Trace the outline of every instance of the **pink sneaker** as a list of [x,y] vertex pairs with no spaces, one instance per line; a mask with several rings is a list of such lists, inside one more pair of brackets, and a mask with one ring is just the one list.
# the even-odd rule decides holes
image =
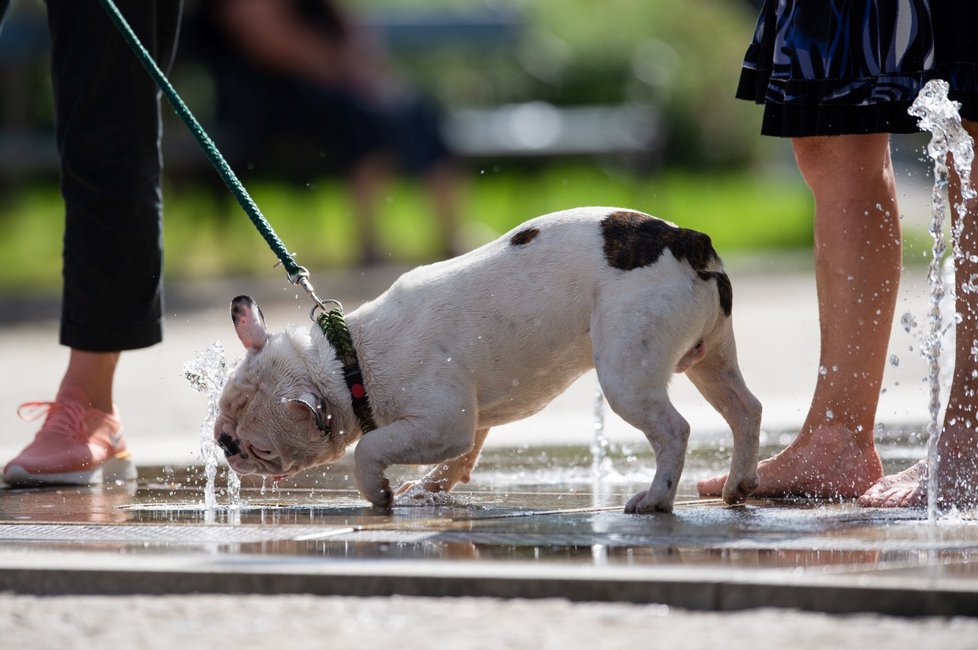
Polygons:
[[58,396],[54,402],[27,402],[18,407],[18,415],[24,420],[36,420],[46,413],[47,417],[31,443],[3,469],[3,479],[11,487],[54,484],[86,485],[121,480],[135,480],[137,475],[121,430],[121,423],[116,412],[108,413],[90,406],[65,391]]

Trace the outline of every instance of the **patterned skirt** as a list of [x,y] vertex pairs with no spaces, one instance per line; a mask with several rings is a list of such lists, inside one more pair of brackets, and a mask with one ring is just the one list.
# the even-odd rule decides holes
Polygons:
[[874,133],[909,133],[918,131],[916,119],[906,112],[927,80],[939,78],[950,82],[951,98],[962,104],[961,117],[978,122],[978,0],[766,0],[744,62],[736,97],[765,105],[762,134],[789,137]]

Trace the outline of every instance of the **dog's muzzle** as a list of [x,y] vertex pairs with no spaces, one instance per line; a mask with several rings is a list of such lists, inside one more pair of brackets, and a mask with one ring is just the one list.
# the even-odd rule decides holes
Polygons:
[[222,432],[217,440],[218,444],[224,452],[226,457],[230,457],[238,454],[242,451],[236,440],[232,438],[229,434]]

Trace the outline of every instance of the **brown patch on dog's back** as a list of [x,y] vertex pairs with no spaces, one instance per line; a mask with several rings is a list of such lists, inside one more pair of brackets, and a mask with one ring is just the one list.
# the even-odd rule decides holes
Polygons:
[[511,245],[518,246],[526,245],[538,236],[540,232],[538,228],[528,228],[513,235],[510,240]]
[[716,279],[721,308],[728,317],[732,310],[732,288],[726,273],[708,270],[710,265],[719,261],[709,236],[700,232],[675,226],[642,213],[629,211],[619,211],[611,214],[601,222],[605,257],[610,266],[626,271],[651,265],[657,261],[667,247],[678,261],[686,261],[702,280]]

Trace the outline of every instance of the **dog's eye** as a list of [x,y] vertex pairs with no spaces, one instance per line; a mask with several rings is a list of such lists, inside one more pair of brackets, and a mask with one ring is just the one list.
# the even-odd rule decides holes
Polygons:
[[253,447],[252,446],[251,450],[254,455],[261,459],[267,461],[271,461],[276,458],[275,452]]

